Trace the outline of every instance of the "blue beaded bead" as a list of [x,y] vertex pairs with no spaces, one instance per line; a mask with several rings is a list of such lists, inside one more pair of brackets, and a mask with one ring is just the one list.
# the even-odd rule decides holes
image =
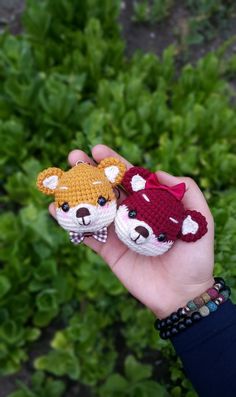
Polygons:
[[188,302],[186,306],[192,311],[197,309],[197,305],[192,301],[194,300],[192,300]]
[[209,309],[211,313],[212,312],[216,311],[218,307],[216,303],[212,301],[210,301],[206,303],[206,305]]

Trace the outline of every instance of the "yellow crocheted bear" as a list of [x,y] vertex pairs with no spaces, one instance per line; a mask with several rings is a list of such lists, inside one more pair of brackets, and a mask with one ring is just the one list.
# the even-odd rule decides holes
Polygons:
[[37,182],[38,189],[45,194],[55,196],[56,214],[58,222],[63,228],[69,232],[71,241],[75,244],[79,244],[86,236],[92,236],[99,241],[105,242],[107,238],[107,226],[111,224],[115,217],[117,208],[116,199],[113,188],[121,182],[126,170],[125,165],[119,160],[115,158],[106,158],[96,167],[86,163],[79,163],[68,171],[65,172],[58,168],[52,167],[43,171],[38,175]]

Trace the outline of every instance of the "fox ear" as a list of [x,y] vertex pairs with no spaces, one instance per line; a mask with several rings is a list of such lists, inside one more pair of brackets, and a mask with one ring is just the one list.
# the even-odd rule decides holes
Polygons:
[[206,219],[200,212],[196,211],[186,210],[185,213],[185,217],[183,221],[181,230],[178,236],[181,240],[188,242],[194,242],[201,238],[201,237],[207,233],[207,223]]
[[147,179],[151,174],[151,172],[141,167],[131,167],[125,174],[122,184],[128,193],[131,193],[136,192],[145,188],[146,181]]
[[116,158],[110,157],[102,160],[98,166],[98,169],[103,170],[106,177],[113,187],[121,183],[122,180],[126,170],[126,167],[124,163],[123,163],[119,160]]
[[64,173],[64,171],[58,168],[53,167],[49,167],[51,168],[46,169],[40,173],[39,174],[37,180],[37,186],[40,191],[47,195],[53,195],[58,184],[59,180]]

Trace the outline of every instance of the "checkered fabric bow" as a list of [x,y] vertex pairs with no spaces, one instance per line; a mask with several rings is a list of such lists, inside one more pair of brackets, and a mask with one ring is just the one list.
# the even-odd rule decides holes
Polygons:
[[104,227],[98,231],[90,233],[82,233],[72,232],[74,231],[69,232],[70,239],[72,243],[76,245],[82,243],[85,237],[89,237],[91,236],[100,242],[104,243],[106,242],[108,233],[107,232],[107,227]]

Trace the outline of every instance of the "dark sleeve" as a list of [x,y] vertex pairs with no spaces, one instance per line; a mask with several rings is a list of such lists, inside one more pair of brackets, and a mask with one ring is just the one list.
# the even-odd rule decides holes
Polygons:
[[171,339],[176,352],[182,361],[186,375],[192,383],[196,391],[200,397],[236,397],[236,306],[229,299],[219,307],[217,311],[202,319],[191,327]]

